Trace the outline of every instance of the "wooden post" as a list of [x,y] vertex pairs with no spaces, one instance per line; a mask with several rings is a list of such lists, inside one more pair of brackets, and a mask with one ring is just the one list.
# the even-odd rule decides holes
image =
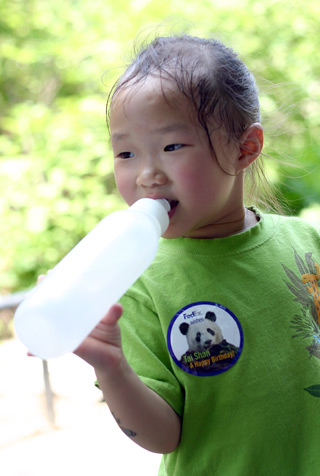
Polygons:
[[46,360],[42,360],[43,368],[43,373],[45,388],[46,403],[48,420],[51,426],[55,426],[54,398],[54,394],[53,394],[50,382],[49,374],[48,363]]
[[[43,373],[45,392],[47,416],[50,425],[55,426],[54,400],[54,395],[51,388],[49,373],[48,364],[47,360],[42,360],[43,369]],[[23,291],[4,296],[0,296],[0,320],[1,318],[1,311],[5,310],[10,309],[14,312],[17,307],[22,301],[26,296],[30,290],[28,291]]]

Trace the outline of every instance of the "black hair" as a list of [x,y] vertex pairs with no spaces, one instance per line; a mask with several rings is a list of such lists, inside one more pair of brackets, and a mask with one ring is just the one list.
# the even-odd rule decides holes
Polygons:
[[179,91],[186,97],[197,112],[199,122],[206,132],[211,148],[210,132],[208,124],[210,120],[214,119],[218,127],[224,126],[230,139],[239,139],[243,132],[250,124],[260,121],[260,111],[257,86],[254,78],[246,66],[232,49],[215,39],[205,39],[183,35],[182,36],[158,37],[136,54],[123,76],[118,80],[112,92],[112,96],[129,85],[140,83],[149,76],[156,75],[173,81],[177,86]]

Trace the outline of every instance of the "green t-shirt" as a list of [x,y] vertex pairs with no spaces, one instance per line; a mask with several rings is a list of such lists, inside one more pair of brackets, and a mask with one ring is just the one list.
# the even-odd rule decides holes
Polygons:
[[124,313],[121,322],[124,351],[130,364],[145,383],[164,398],[182,418],[181,442],[175,451],[163,457],[159,474],[167,476],[313,476],[320,471],[320,309],[319,278],[320,251],[319,232],[302,220],[262,214],[259,223],[243,233],[220,239],[195,239],[181,238],[161,241],[156,259],[150,267],[123,297]]

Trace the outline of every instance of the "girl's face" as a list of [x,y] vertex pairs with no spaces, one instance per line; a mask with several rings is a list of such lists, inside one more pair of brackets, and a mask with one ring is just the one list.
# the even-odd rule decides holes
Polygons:
[[170,83],[156,78],[149,78],[140,87],[134,86],[120,92],[114,98],[110,113],[111,142],[115,160],[115,176],[118,189],[126,202],[130,205],[140,198],[166,198],[171,204],[169,228],[163,236],[167,238],[185,237],[204,238],[220,237],[235,233],[243,227],[244,210],[242,195],[243,172],[237,169],[237,159],[239,155],[239,147],[233,142],[228,142],[223,129],[213,132],[211,137],[217,158],[225,172],[220,167],[209,146],[206,134],[198,122],[187,100],[178,93]]

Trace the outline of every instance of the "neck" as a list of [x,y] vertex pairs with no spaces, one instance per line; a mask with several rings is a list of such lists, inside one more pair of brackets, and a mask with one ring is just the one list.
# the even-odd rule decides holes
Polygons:
[[215,223],[196,230],[192,233],[192,238],[204,239],[221,238],[233,235],[238,234],[247,230],[254,226],[259,221],[255,213],[252,211],[244,207],[235,214],[235,215],[223,217],[220,221]]

